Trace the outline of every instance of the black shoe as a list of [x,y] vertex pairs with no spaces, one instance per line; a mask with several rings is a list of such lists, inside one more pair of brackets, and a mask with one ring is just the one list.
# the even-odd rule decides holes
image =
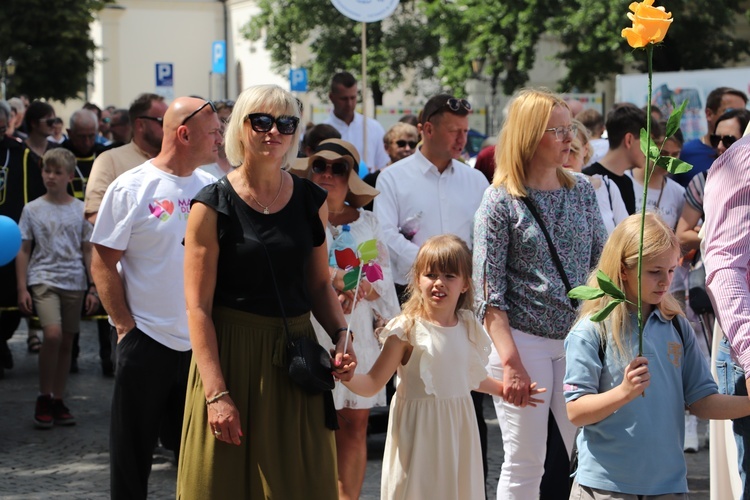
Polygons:
[[102,361],[102,372],[103,376],[109,378],[114,377],[114,368],[113,363],[109,360],[104,360],[106,361]]
[[75,374],[79,373],[78,359],[71,359],[70,367],[69,372],[73,374]]
[[12,369],[14,365],[12,354],[6,341],[2,341],[0,344],[0,366],[5,369]]

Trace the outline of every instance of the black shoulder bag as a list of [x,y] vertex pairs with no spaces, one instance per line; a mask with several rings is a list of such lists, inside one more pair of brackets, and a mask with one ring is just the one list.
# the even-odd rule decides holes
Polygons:
[[[572,288],[558,254],[546,227],[541,218],[534,205],[528,197],[522,197],[521,200],[529,210],[539,226],[547,242],[551,255],[564,284],[567,292],[569,292]],[[578,309],[578,300],[573,298],[568,297],[574,311]]]

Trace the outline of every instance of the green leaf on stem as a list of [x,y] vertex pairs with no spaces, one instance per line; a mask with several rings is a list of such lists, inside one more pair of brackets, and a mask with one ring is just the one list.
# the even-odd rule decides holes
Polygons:
[[568,297],[580,300],[591,300],[599,298],[604,296],[605,292],[599,288],[583,285],[571,289],[568,293]]
[[602,270],[598,270],[596,275],[599,286],[606,294],[616,299],[625,300],[625,295],[623,291],[619,289],[611,279]]
[[346,273],[343,278],[344,286],[343,291],[346,291],[354,289],[360,277],[360,267],[355,267],[357,268],[353,268]]
[[607,318],[612,311],[621,303],[623,302],[623,300],[617,299],[613,299],[603,308],[595,314],[590,317],[591,321],[596,322],[600,322]]
[[686,108],[688,101],[686,98],[682,103],[679,108],[673,110],[668,120],[665,133],[667,138],[671,137],[679,130],[682,116]]
[[646,129],[641,128],[640,135],[640,147],[644,155],[648,158],[649,162],[656,160],[660,154],[659,149],[656,145],[652,139],[650,142],[650,149],[647,150],[649,143],[648,139],[649,139],[648,133]]
[[679,159],[671,157],[665,156],[661,156],[656,162],[657,165],[665,169],[672,174],[677,174],[686,172],[690,171],[693,167],[692,165]]

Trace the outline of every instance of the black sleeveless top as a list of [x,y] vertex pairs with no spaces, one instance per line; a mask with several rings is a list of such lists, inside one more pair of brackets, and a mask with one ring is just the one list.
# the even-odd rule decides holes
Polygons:
[[277,285],[287,318],[310,312],[311,302],[307,286],[307,272],[312,249],[325,243],[325,232],[317,211],[327,198],[327,192],[310,181],[293,175],[293,194],[286,206],[277,213],[266,215],[252,209],[239,196],[225,177],[201,190],[191,201],[202,203],[217,211],[219,250],[216,287],[214,294],[214,306],[222,306],[265,316],[282,317],[269,266],[269,260],[258,238],[257,230],[268,249]]

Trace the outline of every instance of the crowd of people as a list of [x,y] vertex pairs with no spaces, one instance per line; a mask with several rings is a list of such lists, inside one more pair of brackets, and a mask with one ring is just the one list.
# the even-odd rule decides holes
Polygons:
[[[706,98],[707,135],[684,143],[681,133],[667,136],[666,121],[654,117],[651,137],[664,155],[683,158],[696,168],[675,177],[658,165],[648,165],[640,144],[647,111],[629,103],[616,103],[605,116],[544,89],[523,89],[510,100],[501,132],[470,166],[464,160],[471,102],[443,92],[429,98],[418,117],[406,116],[389,130],[356,111],[358,88],[355,76],[342,71],[331,78],[331,114],[323,123],[302,125],[302,102],[274,84],[249,87],[232,102],[180,96],[169,104],[156,94],[141,94],[125,109],[88,104],[73,113],[66,130],[49,102],[0,101],[0,213],[18,221],[23,243],[15,261],[0,268],[0,379],[14,364],[7,342],[25,317],[28,323],[27,349],[39,357],[39,393],[31,413],[38,429],[76,424],[75,409],[65,405],[67,374],[76,372],[81,319],[96,320],[102,376],[114,377],[110,427],[111,498],[147,498],[153,452],[158,442],[173,452],[178,465],[176,498],[359,498],[365,474],[370,410],[391,405],[380,487],[383,499],[485,499],[487,479],[487,430],[482,404],[492,394],[504,452],[497,499],[688,497],[684,451],[698,451],[697,419],[735,419],[740,476],[746,489],[749,402],[743,373],[750,368],[750,341],[746,325],[750,255],[742,226],[748,222],[747,140],[741,138],[750,120],[745,93],[724,86]],[[329,351],[334,390],[306,391],[289,377],[290,345],[304,338]],[[578,285],[600,286],[596,271],[604,271],[624,295],[616,304],[610,295],[581,303],[567,294]],[[692,310],[689,274],[703,266],[714,310]],[[638,357],[635,312],[639,298],[644,312],[644,352]],[[644,222],[642,294],[636,261]],[[709,353],[719,366],[719,385],[709,371]],[[389,403],[384,387],[395,380],[395,392]],[[603,323],[594,317],[603,308],[612,312]]]

